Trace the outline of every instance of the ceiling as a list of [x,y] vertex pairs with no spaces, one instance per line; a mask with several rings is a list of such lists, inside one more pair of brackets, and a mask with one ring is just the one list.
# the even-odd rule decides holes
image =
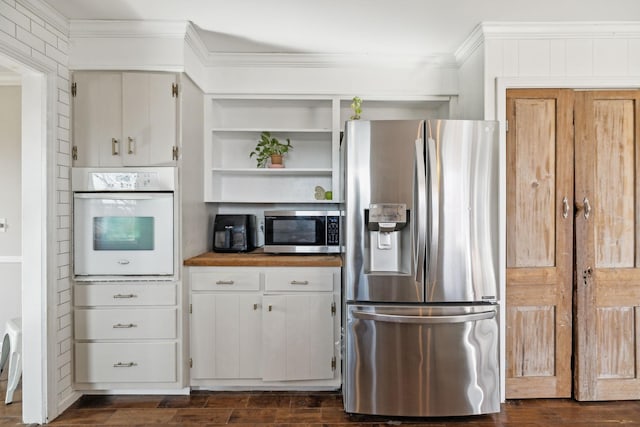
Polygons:
[[636,0],[335,0],[67,0],[44,0],[69,19],[130,20],[184,20],[193,22],[197,26],[207,48],[213,52],[265,53],[378,54],[434,55],[452,54],[481,21],[535,22],[580,21],[640,21],[640,1]]

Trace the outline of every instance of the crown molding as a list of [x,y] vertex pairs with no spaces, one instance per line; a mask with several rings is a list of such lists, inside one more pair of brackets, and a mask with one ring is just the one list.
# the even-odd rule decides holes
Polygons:
[[454,55],[429,55],[431,56],[382,54],[371,55],[367,54],[321,54],[299,53],[222,53],[210,52],[204,65],[212,67],[261,67],[265,68],[274,67],[281,67],[294,68],[298,67],[313,68],[375,66],[393,68],[431,67],[436,68],[450,68],[456,66]]
[[479,48],[483,45],[485,38],[484,30],[482,24],[480,24],[475,27],[471,33],[456,50],[454,53],[455,60],[458,65],[462,64]]
[[69,36],[69,22],[66,17],[61,14],[47,3],[43,1],[33,0],[16,0],[16,2],[37,16],[43,19],[50,25],[58,31],[66,36]]
[[476,50],[482,46],[485,40],[530,39],[597,39],[620,38],[640,38],[640,21],[630,21],[558,22],[493,22],[489,21],[480,23],[464,41],[456,51],[454,55],[457,63],[462,65]]
[[567,21],[563,22],[484,22],[480,24],[485,39],[572,39],[595,38],[640,38],[640,21],[588,21],[574,22]]
[[146,38],[150,37],[163,38],[184,38],[191,24],[187,21],[141,20],[132,21],[104,20],[71,20],[69,33],[71,38]]
[[201,38],[198,32],[196,27],[189,22],[186,29],[185,42],[191,49],[196,55],[200,61],[204,64],[209,60],[209,52]]

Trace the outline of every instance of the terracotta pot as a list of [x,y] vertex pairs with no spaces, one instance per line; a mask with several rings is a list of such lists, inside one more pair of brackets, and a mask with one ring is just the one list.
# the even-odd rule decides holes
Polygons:
[[271,164],[274,165],[282,165],[283,163],[283,156],[281,155],[271,155]]

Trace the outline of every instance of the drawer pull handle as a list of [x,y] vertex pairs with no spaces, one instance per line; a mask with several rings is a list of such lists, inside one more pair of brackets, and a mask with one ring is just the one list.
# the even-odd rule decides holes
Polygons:
[[309,283],[310,282],[306,280],[302,281],[293,280],[289,283],[292,285],[308,285]]
[[272,305],[268,305],[268,311],[271,312],[272,310]]
[[258,304],[256,303],[253,304],[253,309],[254,311],[257,310],[258,306]]
[[117,329],[134,328],[138,326],[135,324],[130,323],[128,324],[123,324],[119,323],[114,325],[113,324],[113,328]]
[[138,296],[134,294],[117,294],[112,297],[115,299],[124,299],[135,298]]
[[137,366],[137,363],[133,362],[124,363],[122,362],[118,362],[113,365],[114,368],[127,368]]
[[219,280],[215,282],[217,283],[215,284],[220,285],[233,285],[234,283],[234,281],[232,280]]

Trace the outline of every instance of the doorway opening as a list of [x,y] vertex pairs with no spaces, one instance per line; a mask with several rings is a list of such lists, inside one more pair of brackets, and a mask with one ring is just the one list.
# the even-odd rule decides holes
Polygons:
[[50,191],[49,167],[51,154],[47,148],[47,139],[51,137],[47,120],[52,98],[47,79],[54,74],[35,69],[19,59],[10,55],[0,54],[0,66],[15,77],[20,87],[20,139],[19,156],[15,161],[21,179],[5,184],[2,194],[19,192],[20,208],[20,250],[14,261],[19,261],[18,281],[20,288],[17,313],[22,320],[22,378],[21,383],[22,423],[46,423],[50,410],[48,397],[53,395],[50,387],[53,382],[49,380],[48,359],[53,353],[49,350],[48,335],[48,284],[50,266],[47,261],[48,247],[47,230],[51,229],[51,220],[47,218],[48,198]]

